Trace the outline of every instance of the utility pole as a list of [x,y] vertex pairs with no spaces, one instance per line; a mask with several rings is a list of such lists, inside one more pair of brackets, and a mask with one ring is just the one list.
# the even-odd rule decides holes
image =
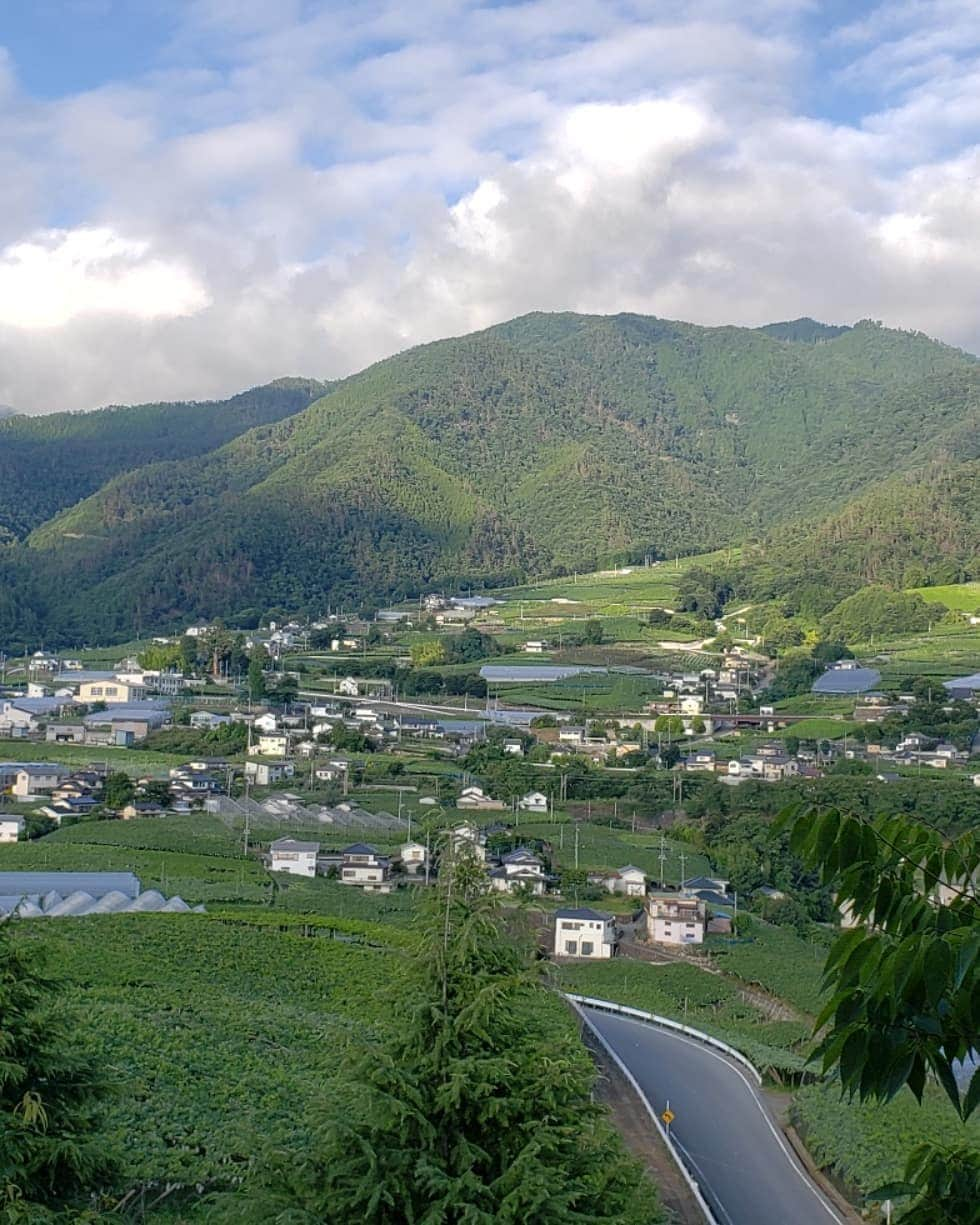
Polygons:
[[576,822],[575,829],[574,854],[574,866],[577,871],[579,865],[579,827]]
[[680,886],[682,886],[686,878],[685,867],[687,857],[685,853],[681,852],[679,856],[680,862]]
[[659,852],[660,870],[660,885],[663,890],[665,886],[665,862],[666,858],[665,839],[664,833],[661,829]]

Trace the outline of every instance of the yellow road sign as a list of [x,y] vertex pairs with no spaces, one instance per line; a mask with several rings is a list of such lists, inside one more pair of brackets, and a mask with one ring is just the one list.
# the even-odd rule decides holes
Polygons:
[[675,1113],[668,1108],[662,1112],[661,1117],[664,1123],[668,1126],[671,1124],[675,1117]]

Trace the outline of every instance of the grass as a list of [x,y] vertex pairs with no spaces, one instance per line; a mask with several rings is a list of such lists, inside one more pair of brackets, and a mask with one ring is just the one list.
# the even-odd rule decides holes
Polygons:
[[773,1072],[801,1072],[804,1061],[798,1049],[808,1036],[808,1027],[802,1023],[770,1020],[758,1006],[741,998],[737,987],[724,978],[685,964],[657,965],[625,958],[610,961],[559,967],[559,979],[564,990],[635,1007],[688,1024],[725,1040],[754,1060],[761,1069]]
[[964,1126],[939,1088],[933,1084],[927,1084],[921,1107],[913,1098],[910,1091],[904,1089],[888,1104],[862,1104],[842,1101],[838,1083],[830,1082],[802,1087],[794,1097],[791,1116],[812,1154],[824,1168],[828,1168],[852,1190],[863,1196],[876,1188],[900,1179],[909,1151],[926,1140],[942,1145],[960,1141],[980,1146],[980,1120],[976,1117]]
[[778,729],[770,735],[769,739],[784,739],[790,736],[794,736],[801,740],[836,740],[853,733],[858,724],[850,721],[828,717],[815,717],[804,719],[785,728]]
[[927,587],[923,587],[910,589],[911,593],[919,595],[928,602],[936,602],[941,603],[951,610],[972,614],[980,611],[980,582],[965,582],[967,583]]
[[936,625],[931,632],[892,638],[880,642],[856,645],[853,650],[864,662],[880,671],[882,688],[898,688],[919,677],[938,682],[980,670],[980,628],[966,625]]
[[[644,870],[652,880],[659,881],[661,868],[659,856],[660,834],[634,833],[627,829],[613,828],[593,822],[578,823],[522,822],[518,831],[522,837],[542,839],[551,842],[553,859],[557,869],[576,867],[576,827],[578,831],[578,866],[586,870],[617,869],[630,863]],[[708,858],[694,852],[685,844],[665,839],[664,847],[666,856],[663,866],[667,883],[679,883],[681,876],[680,855],[684,855],[684,877],[689,877],[709,872]]]
[[17,740],[0,740],[0,760],[23,762],[41,761],[58,763],[80,768],[94,763],[100,765],[107,763],[111,768],[124,771],[132,775],[161,771],[188,760],[188,755],[107,746],[75,745]]

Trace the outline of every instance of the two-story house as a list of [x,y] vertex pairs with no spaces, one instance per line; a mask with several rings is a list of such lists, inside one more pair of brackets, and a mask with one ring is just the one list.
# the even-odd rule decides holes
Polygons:
[[269,870],[310,877],[315,876],[317,856],[321,845],[316,842],[306,842],[288,838],[281,838],[271,843],[269,851]]
[[613,917],[587,907],[558,909],[555,915],[554,956],[596,959],[609,959],[616,952],[617,936]]
[[342,884],[359,886],[369,890],[387,892],[391,890],[390,877],[391,873],[390,858],[381,855],[372,845],[358,843],[345,848],[342,853],[342,859],[339,879]]
[[657,943],[680,944],[701,944],[704,940],[707,921],[707,910],[705,902],[698,897],[679,893],[656,893],[648,896],[646,903],[647,939]]

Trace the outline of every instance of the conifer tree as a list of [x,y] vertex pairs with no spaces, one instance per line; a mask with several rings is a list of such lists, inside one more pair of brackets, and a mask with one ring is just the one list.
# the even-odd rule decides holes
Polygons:
[[264,1168],[256,1182],[224,1203],[223,1219],[285,1224],[362,1222],[373,1225],[645,1225],[662,1220],[655,1192],[591,1098],[595,1070],[561,1012],[562,1006],[541,983],[532,949],[506,934],[498,904],[487,894],[483,866],[464,856],[443,869],[443,880],[428,903],[408,997],[398,1002],[399,1019],[382,1040],[366,1044],[350,1062],[309,1151],[283,1153]]
[[[0,1222],[43,1222],[78,1201],[107,1175],[111,1164],[95,1125],[101,1087],[93,1061],[80,1050],[56,983],[41,972],[38,943],[12,935],[9,921],[0,921]],[[82,1219],[72,1208],[70,1219]]]

